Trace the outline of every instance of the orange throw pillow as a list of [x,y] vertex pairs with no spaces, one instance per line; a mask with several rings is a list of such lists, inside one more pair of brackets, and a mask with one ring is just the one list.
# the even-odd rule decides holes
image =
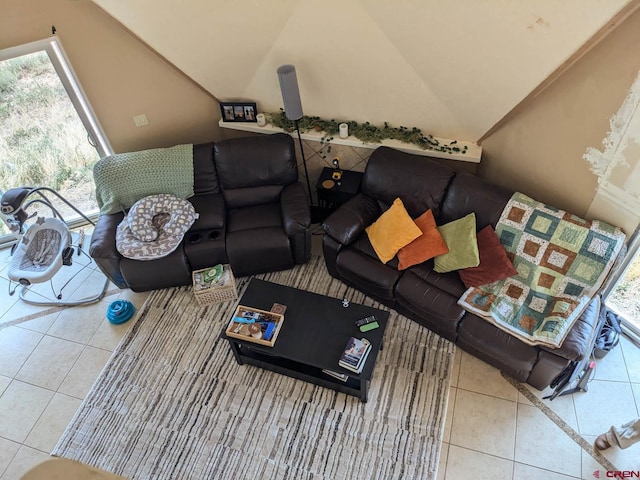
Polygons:
[[400,198],[396,198],[391,207],[382,214],[373,224],[366,228],[366,232],[369,238],[369,240],[381,262],[386,263],[394,257],[399,249],[403,247],[421,235],[421,231],[408,214]]
[[398,253],[399,264],[398,269],[403,270],[412,266],[419,264],[436,256],[448,253],[449,250],[446,243],[438,230],[432,211],[429,209],[415,220],[415,224],[420,228],[423,234],[406,246],[400,249]]

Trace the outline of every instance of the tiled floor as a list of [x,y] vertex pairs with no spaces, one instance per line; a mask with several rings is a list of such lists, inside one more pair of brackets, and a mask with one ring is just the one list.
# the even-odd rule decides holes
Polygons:
[[[30,306],[8,295],[6,273],[10,253],[5,248],[0,254],[0,480],[16,480],[32,466],[44,461],[122,336],[129,327],[129,322],[115,327],[104,318],[108,304],[117,298],[126,298],[140,307],[147,295],[119,291],[92,306],[50,311],[45,315],[8,327],[7,322],[29,315],[38,315],[43,309]],[[455,480],[462,479],[541,480],[594,479],[594,471],[599,470],[601,478],[607,478],[604,469],[571,438],[501,376],[497,370],[458,350],[450,392],[446,427],[438,475],[438,479]],[[596,372],[587,392],[557,398],[546,404],[572,427],[590,441],[613,424],[622,423],[640,414],[640,350],[624,338],[620,346],[598,362]],[[605,455],[620,470],[640,471],[640,443],[627,450],[610,449]],[[85,289],[95,285],[95,279],[79,283]],[[535,392],[539,397],[548,392]]]
[[[107,305],[118,298],[130,300],[137,307],[142,305],[147,295],[119,290],[111,285],[105,298],[96,304],[63,309],[28,305],[17,298],[18,294],[9,297],[7,273],[10,256],[9,248],[0,251],[0,480],[16,480],[30,468],[49,458],[49,454],[98,375],[131,323],[114,326],[106,318]],[[65,299],[86,297],[100,291],[105,277],[87,269],[65,288]],[[17,319],[31,316],[36,318],[14,325],[6,326]],[[76,267],[63,267],[58,275],[64,275]],[[48,282],[36,285],[44,292],[48,292]]]

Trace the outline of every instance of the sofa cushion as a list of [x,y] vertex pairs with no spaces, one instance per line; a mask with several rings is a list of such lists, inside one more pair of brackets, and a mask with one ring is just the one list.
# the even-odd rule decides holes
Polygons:
[[416,265],[434,257],[448,252],[449,250],[437,227],[433,214],[431,210],[428,210],[415,220],[416,225],[420,228],[422,234],[406,246],[401,248],[397,254],[399,262],[398,269],[403,270],[411,266]]
[[350,247],[344,247],[338,254],[336,261],[336,267],[339,274],[344,281],[349,284],[356,285],[359,290],[372,297],[388,305],[393,306],[395,297],[394,292],[394,288],[401,274],[397,269],[384,265],[377,259],[372,258]]
[[416,225],[407,212],[401,199],[396,198],[390,208],[383,213],[373,224],[366,228],[366,232],[373,247],[380,260],[385,263],[392,259],[400,249],[414,240],[422,234],[420,228]]
[[223,194],[225,202],[227,208],[238,208],[268,203],[279,202],[284,187],[280,185],[266,185],[255,187],[230,189],[228,190],[223,190]]
[[435,257],[435,265],[434,270],[439,273],[443,273],[470,267],[474,267],[479,265],[479,256],[476,235],[476,227],[475,214],[471,213],[466,216],[448,223],[438,228],[446,243],[449,249],[449,253]]
[[399,280],[396,286],[396,301],[398,307],[410,314],[410,318],[416,318],[422,324],[448,340],[455,341],[459,321],[465,315],[465,311],[457,304],[458,296],[450,294],[433,285],[425,282],[411,271],[407,270]]
[[500,187],[470,173],[459,173],[452,180],[441,205],[440,214],[435,216],[439,224],[450,222],[474,212],[476,216],[476,226],[478,230],[490,224],[495,227],[505,206],[511,197],[513,191]]
[[330,215],[323,223],[322,227],[324,232],[340,243],[346,245],[350,244],[364,232],[365,228],[378,218],[381,212],[378,206],[378,202],[370,197],[361,193],[356,195],[345,203],[337,210]]
[[456,345],[475,356],[498,368],[518,381],[525,382],[537,360],[539,349],[533,346],[527,345],[515,337],[507,333],[475,315],[467,312],[458,327],[458,338]]
[[593,340],[594,330],[596,327],[601,306],[601,297],[597,295],[586,307],[566,336],[560,348],[551,348],[544,346],[541,348],[569,360],[579,360],[590,353],[590,349],[593,344]]
[[241,277],[254,274],[282,270],[292,268],[295,263],[288,238],[281,227],[265,227],[252,229],[228,232],[226,239],[227,254],[234,273],[237,277]]
[[458,298],[467,290],[460,278],[457,271],[442,273],[438,273],[433,270],[434,262],[431,260],[411,267],[406,271],[412,273],[424,281]]
[[214,145],[214,159],[220,183],[223,189],[229,189],[253,187],[268,185],[285,185],[298,181],[298,172],[293,139],[285,133],[228,139],[218,142]]
[[348,284],[357,285],[358,290],[383,303],[392,307],[394,306],[395,302],[394,288],[401,274],[397,269],[383,265],[380,261],[364,255],[354,249],[346,247],[340,251],[336,260],[336,267],[341,278]]
[[[269,203],[267,204],[232,209],[228,211],[227,222],[227,231],[231,232],[269,227],[278,227],[283,230],[280,203]],[[256,238],[256,243],[260,240]]]
[[192,231],[222,229],[225,225],[226,210],[223,197],[221,193],[212,193],[208,194],[197,194],[187,199],[194,207],[199,216],[191,229]]
[[459,273],[461,279],[467,288],[479,286],[512,276],[518,273],[514,267],[492,226],[489,225],[477,233],[477,240],[480,262],[478,266],[460,270]]
[[434,159],[399,151],[388,147],[379,147],[370,155],[361,185],[361,191],[366,195],[387,205],[391,204],[396,197],[402,198],[406,209],[412,217],[417,217],[428,209],[432,209],[434,216],[438,218],[440,206],[448,186],[455,174],[453,170]]
[[204,194],[220,193],[220,188],[213,158],[213,142],[203,144],[198,144],[193,146],[193,160],[194,182],[193,190],[195,195]]
[[152,261],[143,261],[126,258],[122,258],[120,265],[122,275],[128,287],[135,292],[139,292],[176,286],[185,285],[191,285],[192,280],[189,265],[182,248],[178,248],[162,258],[158,258]]

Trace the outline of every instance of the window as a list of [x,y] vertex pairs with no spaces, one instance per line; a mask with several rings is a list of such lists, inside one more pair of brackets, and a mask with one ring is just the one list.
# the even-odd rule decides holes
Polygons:
[[[0,191],[23,186],[47,186],[58,191],[66,189],[68,194],[82,197],[82,205],[76,205],[77,199],[64,197],[86,214],[97,213],[91,173],[92,166],[99,158],[113,153],[110,145],[69,63],[59,40],[55,37],[0,51],[0,140]],[[15,240],[4,224],[0,221],[0,245]],[[73,224],[81,218],[74,212],[61,206],[61,214],[67,222]]]
[[629,336],[640,345],[640,230],[636,230],[629,242],[629,249],[624,261],[616,271],[611,273],[615,276],[616,280],[610,283],[605,290],[605,304],[615,312],[619,314],[622,319],[623,325]]

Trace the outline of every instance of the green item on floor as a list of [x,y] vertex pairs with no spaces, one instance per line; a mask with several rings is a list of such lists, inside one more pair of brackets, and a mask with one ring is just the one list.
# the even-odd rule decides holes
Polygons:
[[219,264],[203,271],[202,274],[202,278],[204,283],[211,283],[218,282],[224,272],[223,265]]

